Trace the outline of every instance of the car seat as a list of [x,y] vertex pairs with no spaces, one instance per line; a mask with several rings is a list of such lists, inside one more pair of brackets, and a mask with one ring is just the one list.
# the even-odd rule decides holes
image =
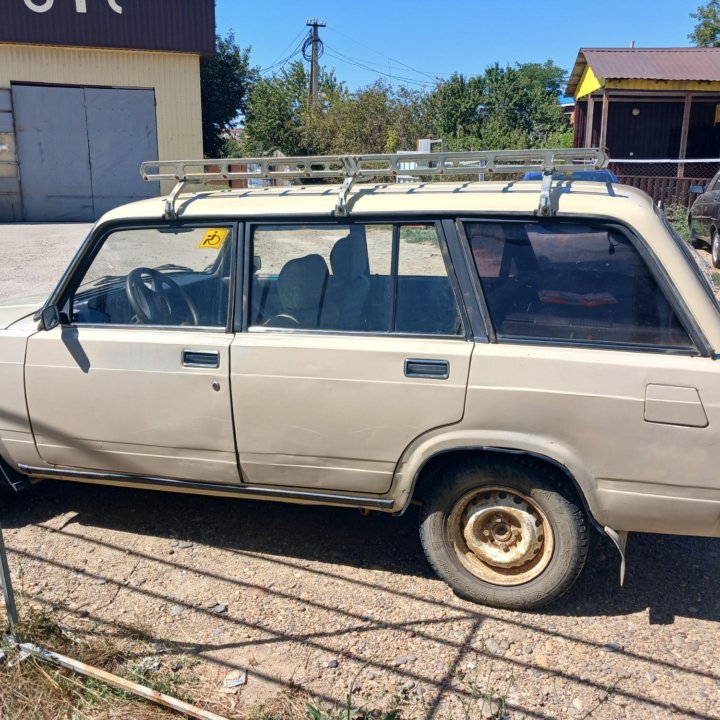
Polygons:
[[283,311],[265,321],[265,326],[271,327],[302,328],[318,328],[320,315],[327,286],[329,273],[325,260],[319,255],[313,254],[288,261],[281,270],[277,280],[277,292]]

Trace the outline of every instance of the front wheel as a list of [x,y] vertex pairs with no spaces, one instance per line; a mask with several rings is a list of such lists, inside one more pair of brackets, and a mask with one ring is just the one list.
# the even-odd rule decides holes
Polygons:
[[720,268],[720,237],[716,229],[712,227],[711,232],[711,254],[713,267]]
[[422,544],[429,561],[435,570],[460,596],[485,605],[513,609],[531,609],[545,605],[561,596],[575,581],[585,562],[588,549],[588,532],[584,514],[580,508],[557,488],[553,477],[541,468],[519,463],[496,462],[453,466],[440,473],[423,506],[420,530]]

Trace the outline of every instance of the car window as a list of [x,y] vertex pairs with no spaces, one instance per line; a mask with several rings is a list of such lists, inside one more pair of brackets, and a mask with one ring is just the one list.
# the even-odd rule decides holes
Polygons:
[[397,312],[395,330],[402,333],[457,335],[464,333],[462,323],[442,254],[434,225],[404,225],[399,228],[397,296],[396,305]]
[[77,284],[71,303],[72,322],[76,324],[94,324],[226,327],[229,303],[232,228],[220,227],[144,228],[119,229],[107,235]]
[[692,343],[646,264],[628,237],[612,228],[553,222],[468,222],[465,227],[472,253],[498,339],[535,340],[676,348],[692,348]]
[[253,327],[360,332],[456,335],[464,332],[441,252],[435,227],[431,224],[405,225],[348,223],[343,224],[270,225],[254,227],[252,234],[253,271],[250,286],[249,326]]

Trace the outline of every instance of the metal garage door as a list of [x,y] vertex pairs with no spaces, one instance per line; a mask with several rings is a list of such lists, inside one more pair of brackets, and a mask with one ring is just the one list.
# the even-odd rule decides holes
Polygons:
[[92,221],[113,207],[157,194],[156,184],[142,182],[138,168],[143,160],[157,159],[157,132],[154,91],[53,86],[12,85],[12,90],[24,215],[27,221]]

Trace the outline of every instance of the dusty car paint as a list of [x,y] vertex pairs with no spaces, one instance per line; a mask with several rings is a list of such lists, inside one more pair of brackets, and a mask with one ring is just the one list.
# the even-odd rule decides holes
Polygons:
[[[458,340],[381,338],[358,335],[339,337],[308,331],[193,334],[193,342],[217,348],[221,354],[220,372],[180,373],[176,360],[187,341],[171,330],[82,328],[81,357],[70,328],[38,333],[37,323],[23,322],[0,334],[0,409],[2,456],[35,477],[56,477],[156,488],[153,477],[217,483],[217,488],[166,483],[165,490],[265,497],[296,502],[347,503],[398,513],[407,507],[423,464],[439,453],[471,447],[518,451],[545,458],[568,471],[568,482],[576,482],[595,521],[618,530],[720,535],[720,484],[717,479],[718,446],[714,437],[720,417],[720,386],[715,355],[720,345],[720,318],[716,306],[656,214],[649,197],[634,188],[577,182],[555,189],[553,200],[558,217],[603,219],[622,224],[636,235],[682,302],[704,345],[695,356]],[[359,186],[350,197],[351,215],[356,218],[437,216],[457,218],[487,214],[534,217],[540,183],[492,183]],[[303,217],[332,221],[338,188],[309,186],[202,194],[180,198],[180,220],[211,219],[219,221]],[[442,386],[433,381],[408,382],[398,374],[402,358],[414,355],[450,358],[451,375]],[[98,232],[113,224],[132,222],[163,223],[164,202],[157,198],[114,210],[98,223]],[[136,398],[118,394],[112,375],[129,372],[141,380]],[[689,391],[708,423],[683,422]],[[38,421],[33,442],[23,388],[23,357],[27,348],[27,400]],[[172,422],[165,426],[152,413],[153,403],[167,401]],[[378,429],[369,442],[353,443],[370,426]],[[139,335],[155,349],[148,354],[136,350]],[[186,425],[182,421],[192,409],[204,419]],[[316,440],[314,454],[302,451],[309,436]],[[658,397],[648,387],[677,388]],[[331,393],[339,404],[330,408],[324,403]],[[61,442],[63,433],[84,442]],[[230,418],[231,397],[235,404],[234,420]],[[111,359],[112,372],[102,371]]]

